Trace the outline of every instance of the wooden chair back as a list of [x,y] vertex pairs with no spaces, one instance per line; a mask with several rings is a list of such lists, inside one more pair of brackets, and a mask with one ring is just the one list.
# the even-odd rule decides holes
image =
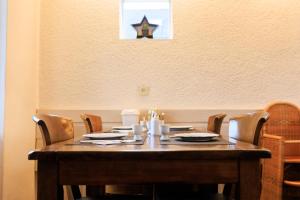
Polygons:
[[67,118],[54,115],[46,114],[37,114],[32,117],[33,121],[39,126],[42,136],[44,144],[45,145],[49,145],[55,143],[60,142],[74,138],[74,129],[72,120]]
[[233,117],[229,120],[229,133],[230,137],[236,139],[240,141],[251,143],[255,145],[259,145],[259,140],[263,124],[268,120],[269,116],[268,112],[262,111],[257,111],[259,112],[255,112]]
[[98,116],[90,114],[81,114],[81,116],[80,116],[84,123],[86,128],[87,133],[98,132],[102,131],[103,130],[102,127],[102,120],[100,116]]
[[298,107],[297,106],[287,102],[277,102],[268,106],[268,107],[264,110],[270,114],[270,118],[266,124],[265,124],[263,129],[263,133],[266,134],[281,136],[285,139],[288,140],[299,140],[300,138],[300,112]]
[[[72,120],[68,118],[55,115],[47,114],[36,114],[38,115],[33,115],[32,119],[38,126],[42,135],[44,146],[46,146],[59,142],[65,141],[74,138],[74,128]],[[68,199],[72,200],[73,199],[80,199],[81,197],[79,186],[75,185],[71,185],[73,186],[67,186],[67,189]],[[59,185],[59,198],[63,198],[63,187]]]
[[209,132],[213,132],[219,134],[220,134],[222,124],[223,120],[226,116],[225,112],[220,114],[216,114],[216,115],[209,116],[208,120],[207,131]]
[[[256,112],[250,113],[237,116],[230,118],[229,123],[229,135],[230,137],[243,142],[247,142],[255,145],[259,145],[260,142],[261,130],[264,124],[268,119],[269,118],[269,114],[267,112],[263,111],[258,111]],[[235,185],[229,184],[225,184],[223,192],[224,195],[230,199],[235,195]],[[259,167],[262,168],[262,166]]]

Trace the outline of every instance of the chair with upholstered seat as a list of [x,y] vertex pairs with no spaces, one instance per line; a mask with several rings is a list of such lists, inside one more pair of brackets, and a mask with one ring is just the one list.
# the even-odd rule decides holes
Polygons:
[[209,116],[208,120],[207,129],[208,132],[213,132],[219,134],[220,134],[221,130],[221,128],[223,120],[226,116],[226,114],[222,113],[221,114],[217,114],[215,115]]
[[[40,129],[42,136],[44,146],[46,146],[60,142],[61,142],[74,138],[74,129],[72,120],[67,118],[54,115],[44,114],[37,114],[32,117],[33,121],[37,124]],[[68,186],[66,187],[68,191],[67,192],[69,200],[73,199],[77,200],[79,199],[83,199],[80,192],[79,187],[80,186]],[[63,198],[63,186],[60,186],[59,189],[59,195],[58,193],[59,198]],[[88,198],[83,198],[86,199]]]
[[[212,115],[208,117],[207,127],[207,131],[210,132],[216,133],[217,134],[221,134],[221,129],[223,121],[226,116],[226,114],[225,113],[222,113],[218,114]],[[202,188],[202,190],[208,191],[212,193],[217,193],[218,191],[218,184],[212,184],[208,185],[204,185],[200,188]]]
[[89,114],[81,114],[81,116],[80,116],[84,123],[86,130],[87,133],[97,132],[101,132],[103,130],[102,125],[102,118],[100,116]]
[[[269,114],[263,111],[257,111],[259,112],[250,113],[232,117],[229,121],[229,136],[234,139],[238,141],[250,143],[255,145],[259,145],[259,140],[261,129],[263,125],[268,119]],[[233,184],[225,184],[224,190],[223,190],[222,194],[203,193],[200,190],[200,193],[190,194],[186,193],[183,199],[188,200],[198,200],[202,199],[209,200],[228,200],[235,199],[235,192]],[[164,199],[169,200],[170,196],[165,195],[165,196],[161,195],[159,199],[164,200]],[[176,195],[175,198],[171,198],[176,200]],[[260,179],[262,177],[256,177]]]
[[235,139],[239,141],[250,143],[255,145],[259,145],[261,133],[261,130],[264,123],[268,120],[269,116],[268,112],[262,111],[258,111],[256,112],[250,113],[237,116],[230,118],[229,123],[229,137]]
[[[263,111],[258,111],[256,112],[244,114],[230,118],[229,123],[229,137],[241,142],[243,142],[250,143],[255,145],[260,146],[261,132],[261,130],[263,126],[269,118],[269,114],[267,112]],[[224,190],[223,193],[224,196],[230,199],[234,194],[233,195],[234,191],[232,184],[225,184]],[[257,177],[257,178],[261,179],[261,177]]]
[[[151,199],[152,197],[152,186],[138,185],[127,185],[123,184],[125,185],[116,185],[98,186],[87,186],[87,195],[88,193],[89,195],[90,191],[96,192],[98,187],[99,188],[105,193],[104,191],[107,190],[106,192],[106,196],[110,196],[111,198],[122,199],[126,199],[130,200],[137,199]],[[103,131],[102,120],[101,116],[94,115],[92,114],[87,114],[85,113],[80,115],[80,116],[83,121],[85,125],[86,131],[88,133],[99,132]]]
[[272,158],[264,161],[263,172],[262,199],[270,200],[291,199],[300,199],[300,112],[298,106],[295,105],[288,102],[277,102],[268,106],[265,110],[270,113],[270,118],[263,128],[263,146],[266,148],[271,150],[272,154]]

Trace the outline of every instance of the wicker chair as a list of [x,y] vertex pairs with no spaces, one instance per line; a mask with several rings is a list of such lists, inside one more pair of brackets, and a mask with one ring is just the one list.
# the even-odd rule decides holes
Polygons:
[[300,199],[300,112],[297,106],[287,102],[277,102],[268,106],[265,110],[270,113],[270,118],[263,128],[263,146],[271,150],[272,152],[272,159],[264,160],[263,171],[263,179],[262,200]]

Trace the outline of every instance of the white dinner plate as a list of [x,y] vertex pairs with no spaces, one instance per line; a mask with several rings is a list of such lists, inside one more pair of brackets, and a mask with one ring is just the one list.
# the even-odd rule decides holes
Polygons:
[[90,134],[84,134],[83,137],[95,140],[97,139],[99,140],[118,139],[122,139],[120,138],[128,136],[128,133],[94,133]]
[[181,126],[172,126],[170,127],[170,131],[184,131],[191,130],[194,128],[191,126],[187,125],[183,125]]
[[217,137],[219,137],[219,135],[214,133],[199,133],[195,132],[193,133],[183,133],[175,134],[173,137],[177,138],[183,141],[209,141],[215,139]]

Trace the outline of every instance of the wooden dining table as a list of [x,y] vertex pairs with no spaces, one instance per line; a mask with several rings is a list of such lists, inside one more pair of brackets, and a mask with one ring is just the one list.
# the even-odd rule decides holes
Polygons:
[[237,199],[246,200],[258,200],[260,195],[260,178],[261,172],[260,163],[261,159],[270,158],[271,154],[269,150],[258,147],[251,144],[232,140],[230,144],[204,144],[164,145],[160,143],[159,137],[154,136],[145,138],[144,144],[97,145],[77,144],[72,140],[67,141],[50,145],[41,149],[30,151],[28,157],[29,160],[37,160],[38,165],[37,176],[37,200],[56,200],[58,191],[59,185],[93,185],[116,184],[149,184],[172,183],[211,184],[214,183],[235,183],[237,190]]

